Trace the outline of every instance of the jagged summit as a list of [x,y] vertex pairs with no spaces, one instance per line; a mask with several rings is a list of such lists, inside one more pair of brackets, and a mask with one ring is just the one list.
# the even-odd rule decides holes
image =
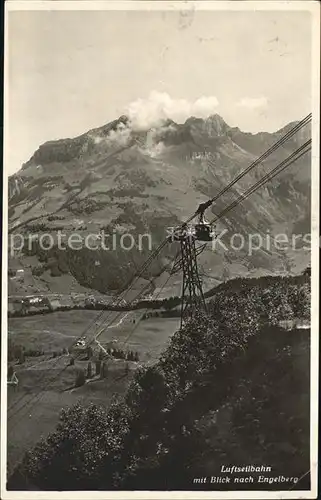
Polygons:
[[208,117],[202,118],[192,116],[186,120],[185,124],[199,124],[203,123],[210,124],[216,127],[218,131],[219,130],[223,130],[229,128],[230,128],[222,117],[218,114],[213,114],[209,116]]
[[197,131],[209,137],[224,136],[230,129],[230,128],[221,116],[217,114],[213,114],[206,118],[199,118],[191,117],[185,122],[185,126],[190,127],[192,131]]
[[98,127],[94,129],[92,129],[85,134],[97,133],[102,135],[106,135],[111,132],[109,131],[116,130],[120,127],[128,125],[129,121],[129,119],[126,115],[122,115],[117,119],[112,121],[101,127]]

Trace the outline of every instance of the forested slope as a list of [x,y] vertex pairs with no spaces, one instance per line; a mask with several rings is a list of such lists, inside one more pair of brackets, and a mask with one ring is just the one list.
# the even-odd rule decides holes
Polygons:
[[[309,317],[310,290],[309,277],[275,280],[259,286],[245,280],[222,287],[213,298],[208,316],[201,316],[190,322],[172,337],[170,344],[157,364],[137,372],[124,400],[114,403],[108,411],[92,405],[86,408],[78,406],[63,410],[58,429],[28,454],[9,482],[10,489],[35,488],[56,490],[97,489],[222,489],[222,486],[193,484],[193,478],[218,474],[222,465],[270,465],[274,476],[281,474],[301,477],[309,468],[309,363],[310,339],[309,330],[284,330],[275,325],[283,317]],[[308,488],[309,477],[307,473],[297,488]],[[277,483],[272,489],[283,489]]]

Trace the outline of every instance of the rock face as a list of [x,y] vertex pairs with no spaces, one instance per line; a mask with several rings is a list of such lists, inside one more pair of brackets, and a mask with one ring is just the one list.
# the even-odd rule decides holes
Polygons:
[[[295,122],[274,133],[249,134],[228,126],[219,115],[214,115],[205,120],[191,117],[183,125],[168,121],[154,129],[134,131],[126,116],[72,139],[65,139],[44,143],[23,166],[19,172],[9,178],[9,243],[11,247],[9,268],[23,267],[31,279],[23,284],[12,276],[8,292],[21,293],[52,289],[53,283],[60,283],[64,292],[80,287],[91,288],[104,293],[120,289],[128,278],[150,253],[148,246],[138,249],[138,235],[150,234],[153,249],[166,235],[166,227],[175,225],[196,211],[198,204],[214,196],[241,171],[293,127]],[[285,233],[289,236],[298,231],[303,235],[310,232],[310,156],[307,154],[221,219],[217,227],[218,235],[226,228],[227,232],[222,241],[228,242],[228,250],[218,243],[214,249],[209,246],[200,257],[200,265],[206,287],[235,276],[301,272],[309,263],[309,253],[301,239],[297,239],[296,248],[278,249],[272,244],[249,255],[248,244],[249,234],[258,233],[256,240],[267,234]],[[248,174],[207,211],[206,218],[211,219],[310,137],[310,130],[308,125]],[[111,250],[61,249],[41,250],[36,239],[47,233],[56,243],[58,230],[65,234],[65,242],[70,234],[76,233],[83,239],[90,234],[98,235],[102,229],[107,235],[114,235],[114,243],[124,233],[130,233],[135,241],[135,248],[128,252],[115,244]],[[168,245],[159,259],[150,269],[149,275],[158,276],[166,263],[170,263],[175,250]],[[12,248],[19,234],[34,241],[17,253]],[[244,236],[246,246],[239,250],[231,247],[231,237],[235,232],[242,236],[234,237],[233,246],[238,247]]]

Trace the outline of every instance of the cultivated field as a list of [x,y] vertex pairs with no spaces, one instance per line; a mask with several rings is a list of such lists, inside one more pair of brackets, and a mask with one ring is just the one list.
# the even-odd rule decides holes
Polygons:
[[9,338],[15,343],[27,348],[40,349],[49,353],[69,347],[76,339],[84,334],[89,341],[96,335],[99,330],[103,330],[96,339],[104,346],[110,343],[119,344],[120,349],[126,341],[124,349],[139,351],[141,361],[146,361],[157,358],[171,336],[179,328],[179,318],[149,318],[138,322],[145,311],[118,312],[107,311],[100,317],[100,312],[88,310],[72,310],[74,311],[56,312],[44,315],[38,315],[21,318],[9,318],[8,323]]
[[[39,349],[45,352],[44,356],[26,358],[25,363],[14,367],[19,380],[18,389],[8,386],[8,408],[10,408],[8,423],[8,467],[11,472],[25,452],[37,443],[40,437],[46,435],[56,427],[60,409],[65,406],[73,405],[78,401],[85,403],[92,402],[108,406],[112,398],[124,393],[136,369],[144,363],[156,361],[171,336],[179,327],[179,318],[150,318],[137,322],[145,311],[135,311],[127,313],[107,312],[97,321],[99,311],[79,310],[9,319],[8,324],[9,337],[15,344],[23,346],[27,349]],[[108,362],[108,375],[106,379],[100,380],[95,376],[82,387],[74,388],[77,369],[86,369],[88,362],[83,356],[76,357],[75,366],[69,366],[70,357],[66,354],[53,358],[53,352],[69,348],[72,343],[86,331],[87,340],[91,340],[104,325],[106,327],[91,346],[98,352],[101,346],[105,348],[110,345],[128,351],[132,350],[139,353],[139,363],[116,359]],[[91,329],[87,330],[91,324]]]

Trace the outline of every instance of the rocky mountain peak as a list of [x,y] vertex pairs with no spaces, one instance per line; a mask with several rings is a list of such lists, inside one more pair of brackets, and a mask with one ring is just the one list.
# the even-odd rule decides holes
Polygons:
[[191,117],[185,122],[185,126],[188,126],[191,130],[193,132],[199,133],[204,135],[208,137],[212,137],[223,136],[229,131],[230,127],[226,123],[221,116],[217,114],[214,114],[204,119],[202,118]]

